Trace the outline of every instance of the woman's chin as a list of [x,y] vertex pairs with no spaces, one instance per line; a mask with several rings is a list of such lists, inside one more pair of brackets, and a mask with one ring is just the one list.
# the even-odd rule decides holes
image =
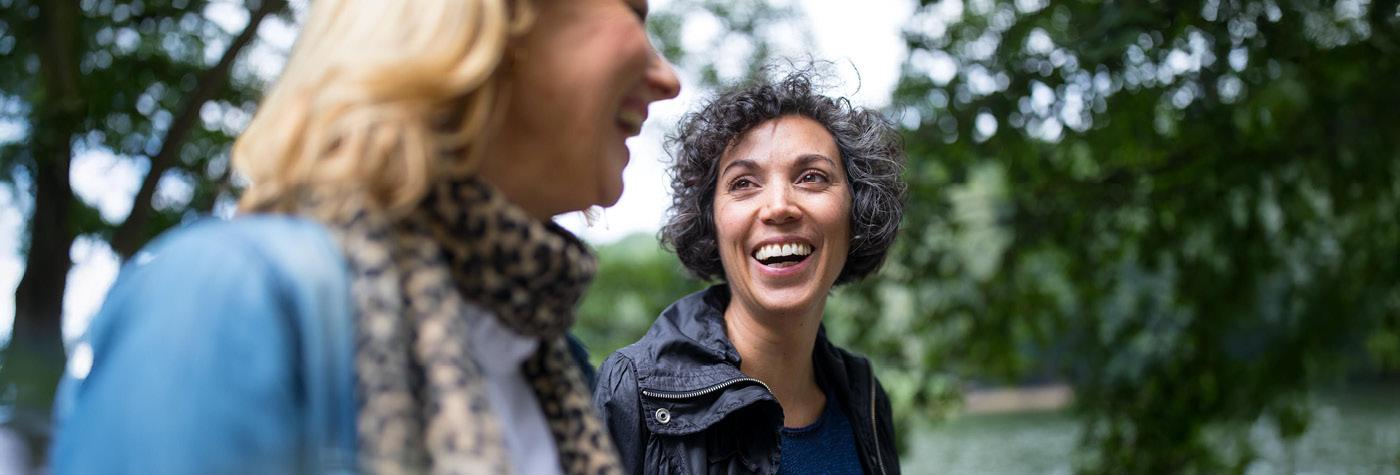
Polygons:
[[612,179],[598,184],[597,201],[592,205],[604,207],[610,207],[618,203],[625,190],[625,186],[622,174],[623,170],[618,169]]
[[600,199],[596,206],[603,207],[610,207],[618,203],[623,192],[623,188],[620,182],[616,188],[617,189],[605,191],[604,194],[600,195]]
[[765,265],[754,259],[748,259],[745,264],[750,266],[746,275],[740,278],[747,282],[748,298],[753,299],[752,308],[770,314],[802,314],[820,304],[820,300],[825,298],[828,288],[822,283],[820,268],[815,259],[808,258],[796,263],[776,266]]
[[773,289],[757,289],[756,301],[756,308],[769,315],[801,315],[818,305],[825,294],[810,286],[798,286]]
[[624,190],[623,184],[620,179],[612,183],[607,183],[599,184],[597,188],[596,193],[591,199],[584,201],[575,204],[576,211],[586,211],[595,207],[600,207],[605,208],[613,206],[619,202]]

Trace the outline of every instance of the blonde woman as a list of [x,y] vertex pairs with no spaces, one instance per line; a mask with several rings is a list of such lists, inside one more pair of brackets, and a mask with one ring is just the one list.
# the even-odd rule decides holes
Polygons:
[[127,265],[77,351],[91,352],[91,365],[74,365],[60,391],[52,469],[56,473],[317,473],[339,471],[389,473],[611,473],[618,462],[563,336],[595,265],[585,245],[550,221],[552,215],[616,202],[629,153],[623,141],[639,132],[649,104],[678,94],[678,80],[645,35],[646,0],[316,0],[283,74],[232,151],[235,164],[251,183],[241,201],[242,215],[232,221],[199,223],[160,238]]

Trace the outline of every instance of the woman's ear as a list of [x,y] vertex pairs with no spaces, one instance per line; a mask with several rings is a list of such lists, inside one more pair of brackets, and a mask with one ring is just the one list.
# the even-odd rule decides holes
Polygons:
[[527,32],[524,34],[516,36],[512,36],[506,41],[497,69],[498,78],[504,81],[510,80],[515,74],[519,66],[530,60],[531,56],[529,46],[531,33]]

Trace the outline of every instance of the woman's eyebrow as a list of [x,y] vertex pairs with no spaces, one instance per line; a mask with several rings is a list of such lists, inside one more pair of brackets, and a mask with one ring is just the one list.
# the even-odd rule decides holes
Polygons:
[[753,170],[759,168],[759,167],[755,161],[748,159],[737,159],[727,165],[720,171],[719,176],[723,176],[732,168],[737,166],[745,169],[746,170]]
[[813,153],[800,155],[797,159],[797,164],[800,166],[806,166],[816,161],[825,161],[830,167],[836,167],[835,161],[825,155]]

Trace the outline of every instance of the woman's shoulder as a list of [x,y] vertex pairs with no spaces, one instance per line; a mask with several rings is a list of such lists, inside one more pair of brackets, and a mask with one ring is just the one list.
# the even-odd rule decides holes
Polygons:
[[70,364],[55,404],[55,422],[61,429],[53,450],[61,472],[99,467],[110,461],[129,460],[129,455],[103,445],[107,439],[150,441],[121,446],[133,453],[166,453],[161,441],[180,440],[186,450],[175,458],[157,458],[167,470],[195,473],[220,472],[229,467],[254,467],[294,460],[303,434],[325,441],[339,438],[341,422],[354,416],[324,403],[348,398],[353,389],[348,273],[328,231],[313,222],[289,217],[252,216],[226,220],[203,220],[165,234],[130,258],[75,351],[87,355]]
[[234,276],[243,279],[269,279],[277,282],[278,288],[293,289],[323,281],[344,280],[347,268],[328,230],[314,221],[290,216],[252,215],[238,217],[230,220],[204,219],[166,233],[132,256],[124,266],[109,298],[120,294],[127,285],[156,285],[164,289],[179,288],[187,282],[198,282],[203,285],[239,282],[231,279],[199,279],[213,275]]
[[277,216],[246,216],[230,220],[204,219],[163,234],[128,259],[110,290],[88,333],[97,336],[116,326],[147,325],[163,328],[162,322],[212,321],[228,318],[249,322],[245,310],[256,308],[280,309],[278,313],[294,313],[308,305],[322,305],[323,296],[344,294],[348,284],[347,268],[328,231],[317,223],[300,218]]
[[342,308],[347,310],[348,271],[326,228],[305,219],[274,216],[249,216],[227,220],[205,219],[166,233],[132,256],[123,266],[97,315],[93,318],[84,339],[96,343],[127,339],[122,336],[136,331],[161,333],[177,339],[193,325],[212,326],[235,325],[244,330],[260,328],[267,332],[279,331],[278,315],[297,317],[320,308]]
[[727,299],[727,288],[718,285],[696,291],[678,299],[661,312],[644,335],[637,341],[618,350],[613,356],[626,358],[634,364],[649,365],[667,360],[680,359],[674,363],[684,363],[691,359],[700,359],[695,363],[712,364],[729,359],[734,352],[725,332],[722,313],[723,304]]
[[627,381],[635,385],[637,377],[634,357],[636,353],[628,350],[636,344],[618,350],[606,356],[597,369],[596,376],[595,392],[605,389],[612,391],[616,391],[623,381]]
[[318,223],[301,217],[274,215],[248,215],[226,220],[212,218],[202,219],[163,234],[133,256],[132,262],[144,265],[166,256],[187,257],[191,255],[205,255],[230,259],[268,259],[304,257],[309,258],[322,257],[335,246],[328,229]]

